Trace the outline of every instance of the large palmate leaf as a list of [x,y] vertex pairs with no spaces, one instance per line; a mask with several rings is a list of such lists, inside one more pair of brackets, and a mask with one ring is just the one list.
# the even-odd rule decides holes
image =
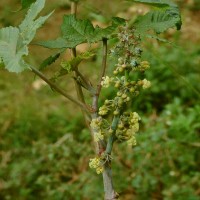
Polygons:
[[136,30],[141,33],[143,33],[147,31],[152,29],[153,30],[157,33],[161,33],[165,31],[170,28],[176,27],[179,30],[181,26],[180,17],[175,10],[169,10],[167,9],[163,11],[157,10],[148,12],[147,14],[141,17],[139,17],[135,23]]
[[25,46],[24,46],[19,49],[18,48],[19,33],[19,29],[14,27],[6,27],[8,28],[4,28],[0,29],[0,55],[2,59],[6,69],[10,71],[11,72],[20,72],[27,68],[27,64],[20,58],[24,55],[27,55],[28,53],[28,48]]
[[6,69],[11,72],[15,72],[17,73],[22,71],[27,68],[28,68],[28,66],[23,59],[23,55],[24,56],[28,55],[28,46],[27,46],[32,40],[35,35],[37,29],[42,26],[42,25],[45,21],[50,15],[49,15],[42,17],[36,18],[44,6],[45,2],[45,0],[38,0],[33,4],[32,4],[24,20],[19,26],[19,28],[15,27],[8,27],[0,29],[0,57],[2,60],[4,64]]
[[45,3],[45,0],[37,0],[30,8],[25,18],[21,24],[19,26],[20,31],[23,42],[27,43],[26,44],[30,43],[30,42],[34,37],[38,28],[42,26],[42,25],[52,13],[46,16],[37,18],[36,20],[36,18],[40,12],[44,7]]
[[179,10],[176,4],[169,0],[128,0],[137,3],[141,3],[153,6],[159,8],[157,9],[149,12],[143,16],[138,17],[134,25],[139,33],[143,34],[147,31],[149,30],[153,30],[157,33],[161,33],[165,31],[170,28],[176,27],[178,31],[181,27],[182,21],[181,23],[181,18]]
[[103,29],[99,27],[94,27],[90,21],[86,19],[87,20],[76,19],[74,15],[65,15],[63,19],[63,25],[62,23],[61,29],[62,37],[59,38],[55,40],[39,42],[38,44],[45,47],[50,48],[73,48],[75,47],[79,44],[88,42],[89,43],[96,42],[102,39],[103,38],[109,38],[110,36],[116,29],[119,25],[124,23],[125,21],[124,19],[120,18],[117,17],[112,19],[112,25],[107,27]]
[[74,42],[76,41],[68,41],[63,38],[60,37],[54,40],[42,41],[36,43],[36,44],[47,48],[54,49],[59,49],[72,48],[78,45],[79,43]]

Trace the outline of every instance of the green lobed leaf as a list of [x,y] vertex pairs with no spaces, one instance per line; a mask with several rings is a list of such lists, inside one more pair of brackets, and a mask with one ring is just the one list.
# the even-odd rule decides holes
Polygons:
[[63,38],[60,37],[54,40],[44,41],[37,42],[36,44],[42,46],[46,48],[53,49],[59,49],[68,48],[72,48],[78,45],[80,43],[76,43],[73,41],[67,41]]
[[118,27],[119,26],[123,24],[125,24],[125,20],[122,18],[117,17],[113,17],[112,20],[112,25],[107,27],[107,28],[102,29],[98,27],[97,26],[94,32],[94,36],[92,40],[93,41],[95,42],[101,40],[103,38],[109,38],[111,35]]
[[161,33],[167,30],[167,29],[176,27],[178,31],[181,27],[182,23],[180,13],[177,5],[171,1],[167,0],[128,0],[137,3],[141,3],[150,5],[158,8],[160,9],[154,10],[149,12],[143,16],[139,16],[134,24],[134,25],[139,33],[142,34],[149,30],[153,30],[157,33]]
[[24,9],[28,8],[31,4],[35,2],[37,0],[21,0],[22,9]]
[[94,27],[91,22],[87,19],[86,20],[76,19],[74,15],[65,15],[63,19],[63,25],[62,23],[61,29],[62,37],[57,38],[56,40],[44,41],[38,42],[37,44],[47,48],[73,48],[82,43],[87,43],[85,42],[91,43],[96,42],[102,40],[102,38],[109,38],[111,34],[115,31],[117,27],[125,22],[125,20],[121,18],[116,17],[112,19],[112,25],[107,27],[103,29],[99,27]]
[[127,0],[129,1],[137,3],[141,3],[154,6],[159,7],[163,7],[167,6],[168,8],[168,6],[172,7],[175,6],[176,8],[176,4],[169,0]]
[[50,15],[50,14],[44,17],[39,17],[39,18],[35,20],[35,19],[44,6],[45,0],[38,0],[33,4],[32,4],[24,20],[19,26],[19,28],[15,27],[8,27],[0,29],[0,56],[3,61],[4,64],[6,69],[11,72],[15,72],[17,73],[21,72],[25,69],[28,68],[28,65],[23,59],[24,56],[28,55],[28,46],[27,46],[32,40],[35,35],[36,31],[45,21]]
[[179,30],[181,26],[181,20],[179,14],[175,11],[177,10],[171,11],[173,10],[164,10],[166,11],[154,10],[156,11],[151,11],[149,12],[145,15],[138,18],[135,23],[136,30],[141,33],[143,33],[147,31],[152,29],[153,30],[157,33],[161,33],[167,30],[167,29],[175,27]]
[[38,0],[33,4],[32,4],[25,18],[21,24],[19,25],[20,33],[22,34],[20,34],[23,40],[24,41],[22,42],[27,44],[31,42],[34,37],[36,33],[36,30],[42,26],[47,19],[48,18],[49,18],[52,13],[52,12],[46,16],[37,18],[36,20],[36,18],[41,11],[44,7],[45,3],[45,0]]
[[88,19],[84,20],[78,19],[75,18],[75,15],[65,15],[63,19],[63,23],[61,27],[62,34],[64,39],[65,39],[68,41],[74,41],[75,44],[80,44],[84,42],[90,41],[94,33],[94,28],[92,24]]
[[29,66],[23,61],[22,56],[27,55],[28,55],[28,50],[27,46],[22,46],[19,50],[18,47],[18,43],[20,35],[19,30],[18,28],[14,27],[8,27],[0,29],[0,56],[2,59],[6,69],[11,72],[15,72],[17,73],[22,71]]

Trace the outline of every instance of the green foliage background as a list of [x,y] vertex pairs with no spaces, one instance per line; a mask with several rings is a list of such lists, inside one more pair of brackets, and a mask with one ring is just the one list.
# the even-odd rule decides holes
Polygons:
[[[113,174],[116,188],[121,195],[122,199],[151,200],[198,200],[200,195],[199,184],[200,174],[199,170],[200,162],[200,155],[199,151],[200,145],[199,137],[200,131],[200,106],[199,102],[200,96],[200,71],[199,67],[200,61],[200,38],[195,36],[195,31],[199,32],[198,27],[194,30],[190,27],[195,27],[195,17],[198,13],[198,1],[194,1],[193,4],[186,4],[182,7],[183,21],[187,27],[181,32],[173,33],[169,32],[162,36],[176,44],[175,46],[158,42],[154,40],[148,40],[144,42],[144,58],[151,63],[151,68],[146,75],[152,83],[151,89],[142,93],[131,106],[141,115],[142,119],[140,132],[137,136],[138,145],[133,149],[127,149],[126,144],[117,144],[114,150]],[[35,89],[34,84],[38,81],[28,71],[20,75],[10,74],[2,69],[0,75],[0,200],[33,200],[37,199],[60,200],[82,200],[103,199],[103,191],[102,178],[89,169],[88,162],[93,155],[93,146],[90,135],[85,126],[78,108],[74,108],[71,104],[45,86]],[[113,5],[103,1],[96,6],[92,0],[86,3],[80,15],[88,17],[95,21],[100,19],[102,23],[106,22],[108,17],[114,13],[124,14],[129,4],[120,5],[119,0]],[[0,5],[1,13],[0,26],[5,26],[17,23],[19,19],[15,19],[10,13],[16,8],[18,1],[11,1],[2,1]],[[36,54],[36,50],[32,46],[30,50],[34,56],[28,59],[35,65],[40,65],[42,58],[53,52],[46,50]],[[91,75],[95,80],[100,60],[96,59],[88,64],[84,63],[85,73]],[[50,1],[53,3],[45,9],[50,10],[53,6],[58,9],[55,14],[64,13],[70,5],[61,1]],[[61,85],[70,89],[74,86],[69,82],[70,78],[63,81]],[[112,97],[112,91],[104,91],[102,98]],[[46,27],[51,24],[52,29],[58,26],[51,18]],[[41,39],[47,29],[43,28],[39,33],[38,39]],[[46,72],[51,74],[57,63]],[[187,23],[188,17],[192,19],[193,26]],[[97,9],[104,4],[101,12]],[[109,65],[112,66],[112,60]]]

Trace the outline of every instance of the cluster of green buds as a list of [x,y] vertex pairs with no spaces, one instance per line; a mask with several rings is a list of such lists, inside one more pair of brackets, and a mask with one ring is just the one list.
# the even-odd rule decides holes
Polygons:
[[[103,77],[101,83],[102,87],[107,88],[112,86],[116,89],[116,94],[114,98],[109,100],[107,98],[99,109],[98,113],[99,117],[92,120],[91,127],[94,131],[94,137],[95,141],[105,140],[110,136],[114,137],[114,140],[120,142],[125,142],[132,147],[136,145],[136,140],[135,136],[139,129],[139,121],[141,120],[139,116],[136,112],[127,112],[126,109],[128,103],[134,98],[139,95],[140,90],[149,88],[152,84],[146,79],[142,79],[132,80],[132,74],[137,73],[143,77],[146,70],[150,68],[149,61],[143,61],[141,58],[142,53],[140,36],[135,34],[134,28],[129,28],[128,26],[120,27],[118,35],[118,42],[116,46],[111,51],[111,56],[113,55],[114,58],[118,58],[113,71],[113,75],[111,77],[107,76]],[[97,173],[99,173],[104,170],[99,167],[103,161],[103,159],[100,154],[99,158],[90,159],[90,167],[95,168]],[[111,114],[113,118],[112,122],[110,122]]]
[[136,144],[136,140],[135,135],[139,130],[139,122],[141,119],[138,114],[139,113],[133,112],[129,112],[131,113],[125,112],[120,116],[120,119],[116,130],[116,134],[115,134],[119,142],[120,141],[127,141],[127,144],[131,146],[135,146]]

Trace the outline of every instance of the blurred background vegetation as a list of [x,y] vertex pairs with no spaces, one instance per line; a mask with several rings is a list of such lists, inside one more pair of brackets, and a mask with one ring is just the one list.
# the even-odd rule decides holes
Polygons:
[[[143,40],[144,58],[151,63],[151,69],[145,74],[152,83],[151,89],[142,93],[130,107],[140,114],[142,119],[140,132],[137,136],[137,147],[128,150],[125,144],[117,144],[114,149],[113,175],[116,189],[121,195],[122,200],[200,200],[200,140],[200,36],[200,28],[199,24],[200,12],[200,0],[177,0],[182,12],[183,27],[181,31],[170,30],[161,37],[168,39],[172,44],[161,43],[155,40]],[[4,69],[0,69],[0,200],[34,200],[38,199],[59,200],[103,200],[103,190],[102,177],[95,174],[88,166],[89,159],[94,156],[92,142],[89,133],[84,124],[80,110],[50,89],[28,71],[18,75],[6,72]],[[77,16],[90,18],[96,25],[98,20],[102,26],[108,22],[111,16],[120,16],[126,18],[132,18],[144,12],[148,7],[128,3],[120,0],[110,1],[103,0],[99,1],[88,0],[81,1]],[[55,13],[38,33],[36,40],[54,39],[59,33],[59,26],[62,22],[62,15],[68,13],[70,8],[68,0],[48,0],[45,12],[55,9]],[[0,27],[18,24],[23,17],[25,11],[14,12],[20,9],[20,0],[0,0]],[[53,51],[32,45],[30,48],[31,54],[28,59],[34,66],[39,66],[43,59],[51,55]],[[94,80],[98,78],[97,71],[101,62],[98,57],[81,66],[81,70],[90,75]],[[72,77],[66,77],[61,84],[74,96]],[[67,58],[67,53],[44,72],[50,75],[55,72],[60,61]],[[105,91],[101,99],[112,97],[114,91]],[[82,45],[77,48],[79,52],[84,51],[87,47]],[[109,65],[112,69],[112,61],[110,60]]]

